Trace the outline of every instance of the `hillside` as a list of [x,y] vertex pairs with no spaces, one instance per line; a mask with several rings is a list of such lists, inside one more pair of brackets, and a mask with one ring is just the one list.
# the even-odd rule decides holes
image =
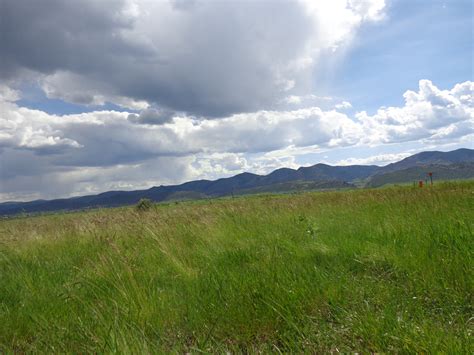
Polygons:
[[351,184],[342,181],[334,180],[319,180],[313,181],[303,180],[297,181],[278,183],[263,186],[255,188],[238,190],[236,195],[242,195],[264,193],[273,193],[296,192],[326,190],[342,189],[347,188],[354,188],[355,186]]
[[419,180],[430,181],[429,177],[427,173],[432,171],[435,182],[439,180],[469,179],[474,177],[474,163],[456,163],[454,164],[441,164],[420,165],[403,169],[375,175],[368,181],[367,186],[372,187],[377,187],[389,184],[418,182]]
[[441,183],[429,189],[419,189],[412,186],[294,194],[264,195],[154,205],[142,212],[130,207],[0,220],[0,353],[287,353],[439,353],[472,354],[472,280],[474,241],[474,211],[472,205],[473,181]]

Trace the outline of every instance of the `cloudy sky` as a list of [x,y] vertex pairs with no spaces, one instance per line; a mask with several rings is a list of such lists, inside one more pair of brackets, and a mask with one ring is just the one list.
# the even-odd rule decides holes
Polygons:
[[333,164],[386,164],[422,150],[450,150],[462,147],[474,148],[473,9],[471,0],[233,0],[76,0],[0,0],[0,201],[64,197],[100,192],[115,189],[136,189],[203,178],[212,179],[244,172],[266,173],[280,167],[295,167],[323,162]]

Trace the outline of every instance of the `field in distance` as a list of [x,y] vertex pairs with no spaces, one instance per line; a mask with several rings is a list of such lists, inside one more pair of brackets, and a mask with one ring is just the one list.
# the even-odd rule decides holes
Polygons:
[[86,353],[119,352],[149,353],[164,352],[289,352],[372,351],[473,353],[473,261],[474,181],[444,183],[420,189],[409,186],[374,189],[308,193],[293,195],[267,195],[153,205],[141,211],[131,207],[0,220],[0,352],[67,352]]

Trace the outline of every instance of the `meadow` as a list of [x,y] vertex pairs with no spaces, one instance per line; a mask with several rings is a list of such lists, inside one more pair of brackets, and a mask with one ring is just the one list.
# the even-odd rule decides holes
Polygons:
[[251,353],[264,352],[421,352],[474,353],[472,337],[474,323],[473,292],[473,267],[474,181],[441,183],[421,189],[410,186],[280,195],[263,195],[154,205],[144,212],[132,207],[14,218],[0,220],[0,352],[122,353],[215,352]]

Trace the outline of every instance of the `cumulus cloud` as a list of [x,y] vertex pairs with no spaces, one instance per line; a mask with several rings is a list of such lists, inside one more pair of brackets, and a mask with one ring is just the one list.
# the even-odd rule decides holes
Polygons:
[[201,154],[197,156],[195,161],[193,162],[193,166],[197,171],[201,172],[202,178],[213,179],[237,174],[238,173],[244,171],[252,170],[252,168],[247,160],[242,153],[212,153],[205,155]]
[[[400,107],[382,107],[373,116],[361,111],[352,118],[345,113],[313,107],[283,111],[260,111],[232,115],[219,119],[199,119],[184,115],[169,115],[157,110],[146,110],[138,115],[127,112],[102,111],[60,116],[22,107],[7,98],[0,102],[2,115],[0,119],[0,196],[32,196],[35,188],[38,196],[52,196],[84,193],[115,188],[138,188],[165,183],[174,183],[196,178],[214,178],[224,175],[232,175],[243,170],[264,173],[282,166],[295,167],[295,155],[331,148],[379,146],[386,144],[421,141],[428,144],[462,142],[472,142],[474,117],[473,92],[474,82],[459,83],[449,90],[441,90],[428,80],[421,80],[418,91],[406,91],[404,105]],[[398,157],[384,155],[371,162],[389,161]],[[371,161],[348,160],[347,163],[367,163]],[[48,183],[55,183],[56,189],[47,188]]]
[[468,134],[472,133],[474,121],[474,108],[473,101],[474,83],[469,81],[458,84],[450,90],[441,90],[428,80],[420,80],[418,92],[409,90],[404,94],[405,102],[404,107],[395,107],[381,108],[373,115],[368,115],[365,111],[355,114],[365,132],[370,133],[363,139],[363,143],[376,144],[420,140],[431,142],[439,141],[445,138],[459,138]]
[[38,153],[47,152],[63,151],[67,147],[77,148],[81,146],[74,140],[63,136],[62,131],[54,126],[51,122],[58,122],[61,118],[52,116],[40,111],[34,111],[18,107],[16,104],[6,101],[0,103],[0,112],[2,112],[2,116],[0,120],[0,149],[3,147],[14,147],[18,149],[32,149]]
[[0,27],[2,38],[2,61],[0,76],[5,80],[19,80],[22,76],[36,74],[41,86],[49,97],[87,105],[99,105],[109,102],[139,110],[145,109],[149,104],[199,116],[218,117],[264,109],[275,109],[274,105],[289,95],[306,95],[311,87],[311,72],[317,68],[321,56],[331,56],[335,50],[350,41],[362,24],[380,20],[384,13],[385,4],[383,0],[309,0],[281,1],[277,4],[266,1],[247,1],[243,2],[204,0],[182,1],[115,0],[111,1],[80,0],[76,1],[48,0],[44,1],[3,0]]
[[[201,153],[217,153],[221,152],[240,153],[250,153],[267,152],[290,146],[302,147],[311,145],[334,146],[350,145],[356,143],[360,135],[359,128],[352,120],[343,114],[333,111],[323,111],[316,107],[291,111],[259,111],[254,113],[233,115],[219,120],[204,119],[199,121],[187,116],[175,117],[172,124],[136,124],[135,119],[146,118],[148,114],[132,115],[125,112],[101,111],[79,114],[58,116],[35,110],[19,107],[13,103],[3,103],[2,108],[6,114],[1,123],[2,140],[1,145],[18,149],[29,148],[38,148],[66,142],[74,149],[65,150],[56,158],[60,164],[84,166],[109,165],[134,162],[147,159],[153,156],[180,156]],[[156,123],[153,111],[148,118]]]

